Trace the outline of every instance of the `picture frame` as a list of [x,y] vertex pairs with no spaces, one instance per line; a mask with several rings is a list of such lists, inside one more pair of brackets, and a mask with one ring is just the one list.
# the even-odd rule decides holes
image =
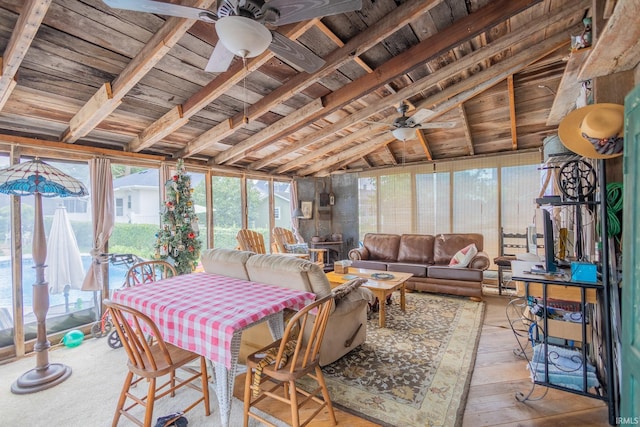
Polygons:
[[303,214],[303,219],[311,219],[313,215],[313,201],[301,201],[301,210]]

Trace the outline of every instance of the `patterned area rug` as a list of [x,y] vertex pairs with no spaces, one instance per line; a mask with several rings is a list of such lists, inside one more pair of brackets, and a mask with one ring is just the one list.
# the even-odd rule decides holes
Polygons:
[[387,328],[379,328],[377,313],[368,321],[367,342],[334,363],[323,368],[333,402],[339,407],[386,426],[455,426],[461,423],[484,313],[484,303],[471,301],[467,298],[449,297],[423,293],[407,293],[406,312],[400,310],[399,297],[395,295],[393,304],[387,307]]

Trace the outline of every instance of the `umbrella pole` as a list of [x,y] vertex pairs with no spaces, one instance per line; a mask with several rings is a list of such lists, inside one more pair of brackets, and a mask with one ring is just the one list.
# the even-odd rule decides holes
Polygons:
[[46,317],[49,306],[49,296],[48,283],[44,278],[44,273],[47,249],[42,210],[42,204],[41,193],[34,193],[35,201],[35,218],[32,251],[36,274],[36,281],[33,285],[33,308],[37,321],[37,337],[34,349],[36,353],[36,367],[22,374],[11,386],[11,391],[16,394],[27,394],[43,390],[54,386],[66,380],[71,374],[71,368],[60,363],[50,364],[48,360],[48,351],[51,343],[47,340]]

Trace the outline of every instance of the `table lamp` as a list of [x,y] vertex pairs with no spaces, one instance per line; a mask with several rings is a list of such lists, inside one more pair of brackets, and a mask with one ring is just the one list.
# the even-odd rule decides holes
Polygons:
[[37,335],[34,350],[36,354],[36,367],[22,374],[11,386],[11,391],[16,394],[25,394],[40,391],[54,386],[66,380],[71,374],[71,368],[61,363],[50,364],[48,360],[48,351],[51,343],[47,340],[46,317],[49,307],[49,295],[48,284],[45,280],[44,273],[47,249],[42,209],[42,197],[59,197],[82,196],[88,195],[87,189],[80,181],[47,164],[37,158],[31,161],[17,164],[4,169],[0,170],[0,193],[18,196],[34,195],[35,201],[34,230],[33,234],[32,253],[36,275],[36,281],[33,285],[33,308],[37,321]]

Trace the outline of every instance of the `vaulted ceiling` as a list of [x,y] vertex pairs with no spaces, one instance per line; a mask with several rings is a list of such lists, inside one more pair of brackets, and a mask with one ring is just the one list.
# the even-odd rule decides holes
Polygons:
[[[0,147],[12,145],[56,149],[70,145],[181,158],[219,170],[309,176],[392,165],[489,155],[541,148],[543,138],[554,133],[569,103],[559,95],[570,54],[570,35],[582,34],[582,18],[592,14],[590,0],[363,0],[362,10],[277,27],[278,32],[306,46],[326,63],[312,74],[302,71],[268,51],[245,62],[236,56],[227,72],[211,73],[203,71],[218,39],[213,23],[110,8],[99,0],[0,0],[0,48],[3,71],[0,81]],[[423,122],[454,122],[452,127],[415,130],[415,138],[401,142],[392,136],[389,125],[400,115],[396,107],[405,100],[410,107],[408,116],[427,108],[434,113]],[[216,11],[216,0],[182,0],[172,2]],[[632,48],[626,69],[638,64],[637,36],[625,46]],[[605,2],[611,16],[616,2]],[[627,7],[632,1],[618,2],[616,9]]]

